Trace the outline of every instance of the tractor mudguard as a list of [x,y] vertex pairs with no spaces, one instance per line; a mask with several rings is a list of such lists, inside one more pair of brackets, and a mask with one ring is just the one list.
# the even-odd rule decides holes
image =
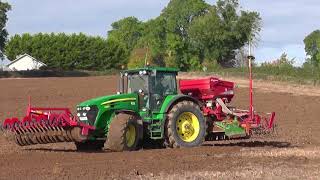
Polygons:
[[171,108],[174,105],[179,102],[184,101],[191,101],[200,106],[200,101],[190,96],[185,95],[181,94],[177,95],[175,95],[167,96],[160,110],[161,111],[159,112],[164,114],[168,112]]

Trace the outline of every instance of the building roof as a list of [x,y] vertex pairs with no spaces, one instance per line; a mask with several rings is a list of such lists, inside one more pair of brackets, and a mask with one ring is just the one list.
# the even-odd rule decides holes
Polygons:
[[22,55],[20,55],[13,61],[6,66],[8,67],[13,64],[25,57],[26,57],[26,56],[31,58],[38,63],[43,66],[47,66],[47,65],[40,61],[36,59],[30,55],[26,53]]

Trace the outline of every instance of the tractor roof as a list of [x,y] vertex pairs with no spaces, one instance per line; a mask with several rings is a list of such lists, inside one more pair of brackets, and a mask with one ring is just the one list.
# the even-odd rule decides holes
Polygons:
[[175,73],[179,72],[179,70],[175,68],[158,67],[142,67],[144,68],[131,69],[123,71],[123,72],[134,73],[145,70],[148,71],[154,71],[169,72],[175,72]]

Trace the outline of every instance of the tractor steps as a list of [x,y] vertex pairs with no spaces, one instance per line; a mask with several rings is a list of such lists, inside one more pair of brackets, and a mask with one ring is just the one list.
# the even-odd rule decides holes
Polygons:
[[149,125],[150,131],[150,135],[151,139],[162,139],[163,137],[162,123],[161,122],[159,119],[153,119],[151,122],[150,127]]

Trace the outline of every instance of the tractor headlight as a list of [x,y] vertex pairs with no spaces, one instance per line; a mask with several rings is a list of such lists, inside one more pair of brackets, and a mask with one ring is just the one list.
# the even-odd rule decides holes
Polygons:
[[87,106],[85,107],[78,107],[77,110],[78,110],[77,115],[78,116],[80,121],[90,122],[89,123],[90,125],[94,125],[96,118],[98,114],[98,107],[96,106]]
[[141,71],[139,71],[139,75],[146,75],[147,73],[147,71],[145,70]]

